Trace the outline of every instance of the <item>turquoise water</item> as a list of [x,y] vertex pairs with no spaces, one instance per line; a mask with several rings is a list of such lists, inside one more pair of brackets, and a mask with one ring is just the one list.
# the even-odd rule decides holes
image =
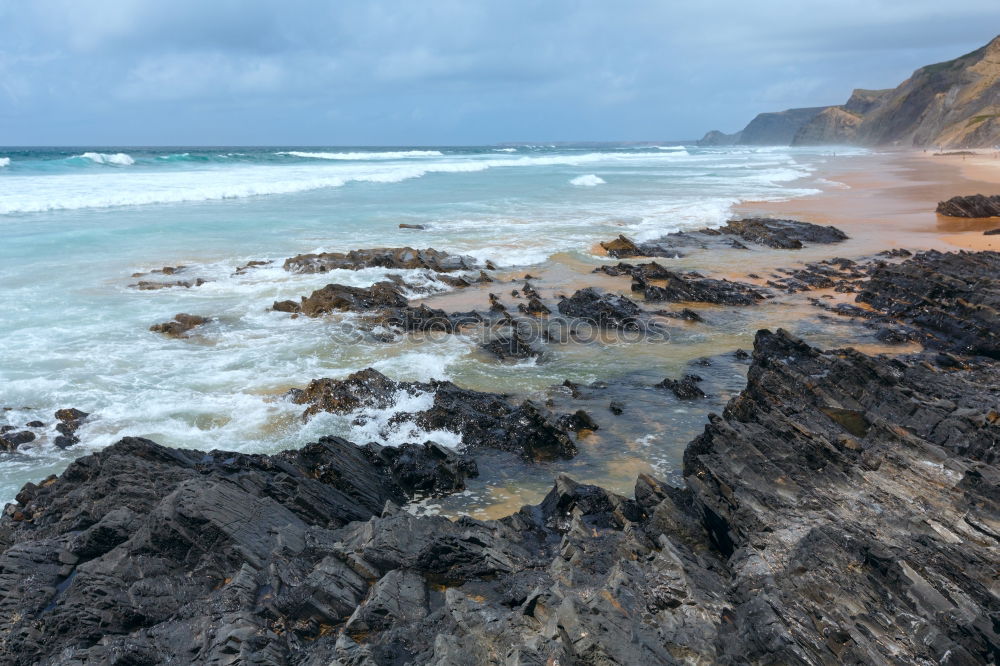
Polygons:
[[[386,276],[383,270],[346,271],[323,275],[290,275],[280,268],[281,259],[303,252],[408,245],[467,253],[505,268],[549,265],[556,255],[599,266],[589,251],[595,242],[623,233],[642,240],[671,231],[725,222],[731,206],[743,200],[780,199],[814,193],[822,184],[812,174],[825,157],[823,150],[651,146],[567,146],[371,148],[140,148],[0,149],[0,403],[10,424],[38,419],[47,423],[36,442],[0,459],[0,500],[8,500],[23,483],[60,470],[69,460],[131,434],[174,446],[269,451],[301,444],[329,431],[358,440],[380,436],[332,417],[301,423],[300,409],[280,398],[282,391],[321,376],[340,376],[371,365],[398,379],[450,378],[475,388],[527,393],[569,377],[589,381],[650,366],[645,355],[558,349],[548,363],[501,367],[476,353],[474,341],[455,336],[433,343],[368,344],[333,334],[334,320],[293,319],[267,309],[273,301],[297,297],[330,282],[366,286]],[[80,432],[82,443],[64,452],[52,446],[52,411],[72,406],[95,414]],[[188,268],[174,279],[205,278],[202,287],[149,291],[130,289],[134,273],[177,264]],[[147,328],[180,312],[212,316],[213,321],[188,340],[165,339]],[[234,269],[250,260],[276,260],[276,264],[237,275]],[[438,290],[446,288],[414,271],[407,278]],[[657,351],[660,370],[671,369],[670,353]],[[389,438],[390,443],[425,434],[404,430]],[[430,433],[449,445],[462,445],[453,435]],[[399,230],[399,223],[427,225],[426,231]]]

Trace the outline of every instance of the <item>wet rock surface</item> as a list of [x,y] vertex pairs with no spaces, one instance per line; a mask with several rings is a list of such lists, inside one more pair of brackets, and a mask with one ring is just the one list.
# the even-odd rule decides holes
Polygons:
[[90,414],[75,408],[66,408],[55,411],[54,417],[59,423],[55,427],[59,434],[54,440],[54,444],[60,448],[66,448],[75,444],[79,443],[80,439],[76,434],[79,429]]
[[561,299],[557,307],[559,312],[567,316],[592,322],[600,328],[615,329],[633,329],[638,328],[642,310],[635,302],[623,296],[607,293],[602,293],[594,288],[586,288],[576,291],[571,297]]
[[654,284],[644,278],[633,277],[632,290],[643,294],[646,302],[670,302],[674,303],[695,302],[728,305],[753,305],[766,298],[768,294],[763,290],[746,283],[702,277],[698,274],[685,274],[668,272],[660,284]]
[[637,244],[622,235],[614,241],[601,244],[610,256],[618,258],[637,257],[681,257],[679,248],[718,249],[748,249],[747,244],[780,249],[799,249],[806,243],[828,244],[843,241],[849,237],[840,230],[831,226],[823,226],[796,220],[765,218],[750,218],[730,221],[722,227],[672,233],[657,239]]
[[857,296],[858,300],[916,329],[920,338],[925,344],[962,353],[984,355],[1000,360],[1000,252],[944,253],[930,251],[898,264],[886,264],[875,268]]
[[[512,452],[528,460],[548,460],[573,457],[576,453],[576,446],[568,431],[553,414],[528,399],[515,406],[500,394],[463,389],[449,381],[413,382],[397,382],[370,368],[341,379],[314,379],[306,388],[294,393],[293,401],[307,406],[303,416],[309,417],[323,411],[338,414],[355,413],[366,409],[383,410],[396,404],[401,394],[417,395],[432,394],[431,406],[417,412],[400,412],[393,415],[389,427],[408,422],[425,431],[443,430],[461,435],[463,442],[470,451],[486,448]],[[373,417],[361,413],[354,419],[360,422]]]
[[[284,267],[287,271],[303,273],[322,273],[337,269],[355,270],[373,267],[397,269],[426,269],[438,272],[448,272],[483,268],[478,261],[471,257],[451,254],[431,248],[423,249],[404,248],[381,248],[353,250],[346,253],[334,253],[302,254],[285,260]],[[489,264],[484,268],[491,269]]]
[[[61,477],[26,485],[0,521],[0,660],[5,663],[586,664],[764,663],[768,664],[915,663],[983,664],[1000,659],[996,581],[1000,549],[1000,458],[1000,367],[990,354],[1000,322],[993,300],[994,253],[928,255],[876,269],[867,286],[875,307],[909,321],[914,329],[958,347],[895,358],[867,355],[852,349],[820,350],[783,331],[758,331],[746,386],[684,451],[683,489],[640,475],[631,499],[559,475],[546,499],[498,521],[415,516],[398,508],[417,487],[436,494],[459,489],[468,462],[435,445],[389,450],[333,438],[272,456],[178,450],[131,438],[72,464]],[[296,397],[304,404],[341,413],[389,403],[398,390],[436,391],[432,408],[412,416],[428,429],[450,429],[459,417],[467,444],[552,436],[554,419],[530,400],[515,408],[498,395],[468,392],[448,382],[396,383],[370,369],[344,380],[318,380]],[[977,318],[960,337],[945,324],[968,311]],[[589,414],[566,417],[585,430]]]
[[979,194],[968,196],[957,196],[945,201],[938,203],[936,210],[938,214],[954,217],[973,218],[983,218],[1000,216],[1000,195],[987,196]]
[[196,327],[208,323],[209,319],[201,316],[182,313],[175,315],[172,321],[156,324],[150,327],[150,331],[163,334],[169,337],[173,337],[177,338],[186,337],[189,332]]

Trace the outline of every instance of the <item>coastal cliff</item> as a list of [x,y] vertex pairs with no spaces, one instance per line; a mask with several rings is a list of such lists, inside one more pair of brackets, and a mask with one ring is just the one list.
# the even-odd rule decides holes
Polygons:
[[[825,145],[848,144],[871,146],[962,148],[992,147],[1000,143],[1000,36],[981,48],[953,60],[921,67],[908,79],[895,88],[887,90],[856,90],[844,105],[819,108],[807,118],[803,108],[773,114],[759,114],[737,137],[732,143],[784,145]],[[747,132],[764,116],[782,116],[802,122],[787,122],[786,127],[796,126],[786,140],[786,132],[769,133]],[[706,135],[706,145],[717,145]]]

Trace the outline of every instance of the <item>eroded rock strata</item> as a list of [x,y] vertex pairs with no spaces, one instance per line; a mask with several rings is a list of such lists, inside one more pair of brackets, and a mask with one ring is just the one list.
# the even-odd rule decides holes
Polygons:
[[[851,349],[822,351],[780,330],[758,332],[746,386],[685,450],[683,489],[640,475],[631,499],[560,476],[543,502],[496,521],[415,516],[398,508],[417,486],[439,493],[460,488],[465,461],[434,445],[401,449],[411,460],[399,468],[396,450],[362,447],[335,438],[272,456],[172,450],[130,438],[72,464],[61,477],[25,487],[0,521],[0,660],[5,663],[586,664],[760,663],[764,664],[921,663],[982,664],[1000,659],[1000,613],[995,588],[1000,549],[999,441],[1000,367],[989,357],[927,353],[897,358],[870,356]],[[992,257],[959,253],[923,271],[935,257],[910,261],[926,278],[923,307],[959,317],[969,308],[958,296]],[[341,393],[317,392],[346,410],[392,387],[375,376]],[[966,352],[990,348],[989,333],[1000,328],[996,308],[976,311],[992,328],[971,326],[963,343]],[[939,321],[900,311],[917,328]]]

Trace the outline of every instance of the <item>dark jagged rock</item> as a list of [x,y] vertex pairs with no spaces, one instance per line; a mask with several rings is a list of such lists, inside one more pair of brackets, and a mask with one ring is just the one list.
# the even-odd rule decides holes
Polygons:
[[[389,281],[383,281],[366,288],[353,287],[336,284],[329,284],[322,288],[314,291],[310,296],[302,298],[298,311],[307,316],[314,317],[340,311],[363,312],[379,308],[406,307],[408,302],[396,285]],[[290,307],[287,302],[276,303],[275,309]]]
[[415,446],[384,459],[384,449],[359,447],[338,438],[326,438],[302,449],[269,456],[167,449],[147,440],[127,438],[101,452],[75,461],[60,478],[38,487],[30,483],[19,495],[19,504],[9,506],[0,528],[3,596],[0,615],[5,632],[0,658],[5,663],[218,663],[238,661],[273,663],[293,651],[302,651],[326,626],[358,605],[367,590],[370,572],[334,556],[333,531],[353,520],[365,520],[379,514],[386,502],[403,503],[411,496],[393,477],[397,473],[408,484],[436,488],[439,481],[452,482],[454,454]]
[[[822,351],[785,332],[758,332],[746,387],[684,452],[684,489],[640,475],[631,499],[560,476],[543,502],[496,521],[413,515],[395,508],[408,498],[379,450],[333,439],[272,456],[182,451],[130,439],[72,464],[60,478],[25,486],[0,521],[0,659],[3,663],[600,664],[985,664],[1000,659],[995,588],[1000,535],[1000,450],[1000,368],[994,359],[945,353],[896,358],[872,357],[851,349]],[[927,272],[926,303],[947,311],[954,292],[936,288],[945,274],[961,285],[979,275],[983,252]],[[461,411],[474,427],[489,428],[475,398],[460,390],[440,403],[442,423]],[[543,413],[531,402],[517,420],[534,433]],[[980,313],[997,330],[997,310]],[[435,400],[452,390],[439,381]],[[412,467],[404,463],[396,472],[406,479]],[[444,491],[455,485],[445,473]]]
[[697,384],[702,381],[702,377],[694,374],[685,374],[682,379],[678,380],[667,378],[654,386],[672,391],[679,399],[686,400],[705,397],[706,395]]
[[494,334],[490,340],[482,344],[481,348],[493,356],[500,360],[513,359],[522,360],[541,356],[541,352],[532,345],[529,339],[518,330],[516,326],[508,332]]
[[54,415],[55,419],[60,422],[56,425],[56,430],[61,434],[55,438],[54,443],[58,448],[66,448],[80,442],[76,433],[90,414],[74,408],[65,408],[56,411]]
[[728,222],[718,230],[725,234],[735,235],[745,241],[780,249],[800,249],[804,242],[825,244],[840,242],[848,238],[846,234],[832,226],[823,226],[795,220],[764,218],[751,218]]
[[9,452],[16,451],[20,445],[32,442],[36,439],[36,435],[30,431],[17,431],[13,428],[0,434],[0,451]]
[[679,258],[684,256],[681,252],[669,246],[663,246],[655,242],[638,244],[621,234],[616,240],[599,243],[609,256],[616,258],[645,257]]
[[682,308],[684,309],[674,311],[670,310],[659,310],[652,313],[660,316],[687,321],[698,322],[704,322],[705,320],[700,314],[689,308]]
[[676,232],[635,246],[635,252],[624,254],[611,254],[617,257],[652,256],[669,256],[679,248],[692,247],[704,249],[749,249],[739,241],[780,249],[799,249],[806,243],[818,243],[823,244],[841,242],[849,237],[833,226],[823,226],[796,220],[765,218],[749,218],[729,221],[724,226],[717,228],[705,228],[693,231]]
[[673,273],[657,262],[651,262],[643,264],[629,264],[621,262],[616,265],[604,265],[594,270],[594,272],[602,272],[611,276],[615,276],[628,275],[637,279],[652,280],[657,280],[668,279]]
[[985,196],[980,194],[968,196],[957,196],[937,204],[936,212],[940,215],[965,218],[984,218],[1000,216],[1000,195]]
[[984,235],[1000,235],[1000,228],[996,228],[998,229],[994,229],[988,230],[983,232]]
[[[528,400],[517,406],[508,402],[503,395],[463,389],[449,381],[413,382],[397,382],[372,369],[366,369],[341,380],[327,378],[314,380],[293,396],[294,402],[308,406],[304,413],[307,417],[323,411],[340,414],[346,414],[365,409],[386,409],[395,404],[401,391],[414,395],[433,393],[433,404],[422,412],[394,414],[393,424],[412,421],[417,427],[428,431],[443,430],[459,434],[469,450],[488,448],[513,452],[527,459],[571,458],[576,452],[575,444],[553,415]],[[362,413],[357,419],[365,420]]]
[[583,410],[577,410],[573,415],[563,415],[559,420],[560,425],[566,429],[575,432],[586,430],[593,431],[599,429],[599,426],[587,412]]
[[731,305],[752,305],[765,298],[765,293],[749,284],[708,278],[687,276],[677,273],[668,273],[662,286],[651,284],[645,280],[633,278],[633,291],[640,291],[647,302],[698,302]]
[[481,268],[479,262],[471,257],[451,254],[430,248],[420,250],[408,247],[400,248],[381,248],[353,250],[346,253],[301,254],[285,260],[284,267],[288,271],[302,273],[322,273],[337,269],[346,269],[355,270],[372,267],[399,269],[425,269],[437,272],[448,272]]
[[527,303],[523,303],[519,304],[518,309],[522,312],[534,316],[550,314],[551,311],[536,295],[532,295],[529,299]]
[[624,412],[625,408],[625,404],[619,401],[611,401],[609,404],[609,409],[612,413],[616,415],[620,415]]
[[576,291],[571,297],[562,299],[557,306],[560,313],[567,316],[591,322],[600,328],[615,329],[633,329],[638,328],[641,310],[638,305],[624,296],[598,292],[595,288],[587,288]]
[[1000,358],[1000,261],[1000,252],[948,253],[929,251],[898,264],[886,264],[876,267],[858,295],[857,300],[918,329],[924,343],[941,349]]
[[172,321],[154,325],[150,327],[150,331],[164,334],[170,337],[186,337],[188,332],[196,327],[209,322],[209,318],[183,313],[176,314]]
[[398,225],[400,229],[425,230],[426,228],[424,225],[416,224],[401,223]]

